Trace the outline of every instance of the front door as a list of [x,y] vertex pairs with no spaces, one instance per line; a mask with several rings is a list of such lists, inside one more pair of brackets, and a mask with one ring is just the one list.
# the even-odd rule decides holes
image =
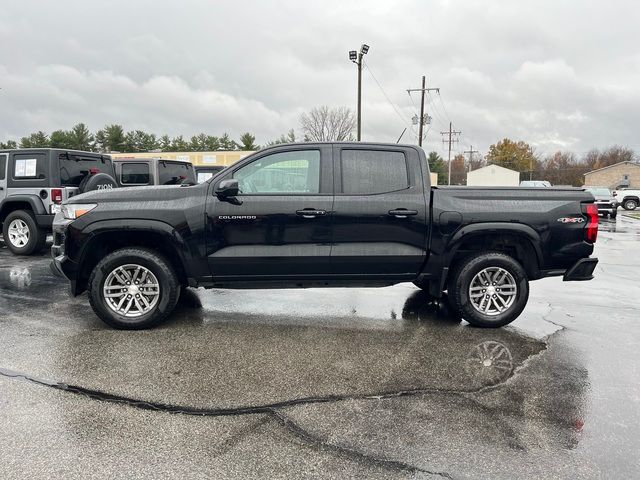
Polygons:
[[[255,155],[235,167],[230,167],[228,173],[215,181],[211,186],[207,210],[208,223],[207,240],[208,260],[212,276],[216,281],[245,279],[270,281],[294,277],[307,278],[330,273],[331,221],[333,202],[332,151],[329,145],[283,147]],[[240,187],[239,202],[222,201],[214,195],[216,185],[224,179],[237,178]]]
[[7,176],[8,158],[8,154],[0,153],[0,205],[7,194]]
[[426,258],[429,219],[428,206],[429,199],[428,180],[423,180],[423,176],[428,174],[421,164],[422,160],[417,149],[405,147],[392,148],[368,145],[337,145],[334,150],[334,161],[336,165],[336,193],[334,207],[333,243],[332,252],[332,274],[352,276],[363,275],[373,279],[377,276],[412,279],[418,274]]

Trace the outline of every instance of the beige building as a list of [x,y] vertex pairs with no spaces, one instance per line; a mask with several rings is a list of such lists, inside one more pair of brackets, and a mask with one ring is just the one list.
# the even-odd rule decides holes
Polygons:
[[489,165],[472,171],[467,174],[467,186],[519,186],[520,180],[520,173],[497,165]]
[[629,161],[625,161],[609,166],[598,169],[584,174],[584,182],[585,186],[597,186],[606,187],[612,189],[616,189],[624,187],[640,188],[640,165]]
[[195,165],[200,166],[228,166],[233,164],[250,154],[255,153],[252,151],[212,151],[208,152],[155,152],[133,153],[111,153],[112,158],[129,158],[133,159],[140,158],[159,158],[167,160],[178,160],[189,161]]

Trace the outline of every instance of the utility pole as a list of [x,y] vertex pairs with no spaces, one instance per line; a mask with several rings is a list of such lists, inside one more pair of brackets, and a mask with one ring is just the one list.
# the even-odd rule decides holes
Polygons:
[[349,51],[349,59],[357,65],[358,77],[357,100],[357,141],[361,141],[361,96],[362,76],[363,56],[369,51],[369,46],[363,43],[359,52],[355,51]]
[[419,123],[419,132],[418,145],[422,147],[423,133],[423,127],[425,123],[426,118],[425,109],[425,93],[429,91],[434,91],[439,92],[439,88],[426,88],[426,77],[422,75],[422,88],[416,89],[406,89],[409,95],[413,92],[417,91],[421,91],[421,103]]
[[[459,141],[457,138],[453,138],[454,135],[460,135],[462,131],[456,131],[452,130],[452,122],[450,122],[449,127],[449,132],[444,132],[440,131],[441,135],[448,135],[448,185],[450,185],[451,173],[451,159],[452,143],[455,143]],[[444,138],[443,143],[447,142]]]
[[465,151],[462,153],[469,154],[469,173],[471,170],[471,165],[473,158],[473,154],[476,153],[480,153],[476,150],[473,150],[473,148],[471,144],[470,149],[471,150]]

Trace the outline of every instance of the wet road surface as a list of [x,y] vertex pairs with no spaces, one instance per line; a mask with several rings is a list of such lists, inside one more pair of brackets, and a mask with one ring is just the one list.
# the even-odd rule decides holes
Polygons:
[[125,332],[108,329],[94,315],[85,296],[68,298],[65,285],[49,272],[47,256],[13,257],[0,241],[0,472],[1,478],[292,478],[632,478],[640,477],[640,335],[639,310],[640,222],[620,216],[615,223],[604,221],[595,253],[600,259],[594,281],[563,283],[559,278],[533,282],[528,307],[511,327],[495,330],[475,329],[453,317],[443,305],[428,304],[423,294],[409,283],[383,289],[324,289],[265,291],[189,290],[168,323],[151,331]]

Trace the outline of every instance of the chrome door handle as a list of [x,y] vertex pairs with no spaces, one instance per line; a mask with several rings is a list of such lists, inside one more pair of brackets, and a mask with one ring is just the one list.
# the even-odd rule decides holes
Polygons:
[[304,218],[315,218],[317,217],[326,215],[326,211],[312,208],[304,208],[306,209],[298,210],[297,209],[296,214],[303,217]]
[[397,218],[406,218],[409,216],[414,216],[418,214],[419,213],[415,210],[410,210],[402,208],[398,209],[394,209],[389,211],[388,214]]

